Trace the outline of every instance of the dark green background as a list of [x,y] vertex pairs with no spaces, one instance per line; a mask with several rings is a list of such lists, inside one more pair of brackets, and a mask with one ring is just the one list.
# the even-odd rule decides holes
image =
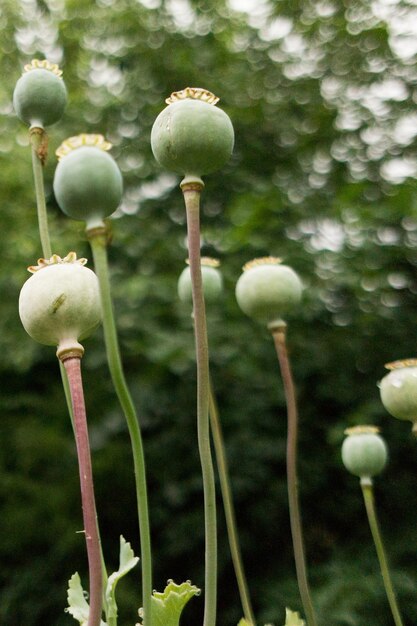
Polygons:
[[[58,626],[75,623],[65,612],[67,580],[77,569],[86,582],[86,564],[75,449],[53,349],[35,345],[22,329],[17,310],[18,291],[28,275],[25,268],[41,256],[38,234],[27,129],[15,117],[10,99],[23,65],[33,57],[46,58],[61,65],[70,97],[64,120],[50,129],[50,156],[44,172],[54,251],[91,257],[81,223],[71,222],[60,213],[53,198],[54,151],[65,137],[83,132],[102,132],[114,145],[112,152],[124,174],[124,204],[112,222],[111,273],[124,364],[141,420],[147,462],[154,557],[154,586],[161,591],[167,578],[203,585],[204,546],[201,484],[195,428],[195,370],[189,310],[177,302],[176,283],[186,259],[184,206],[176,177],[161,170],[153,159],[149,141],[151,125],[171,92],[190,85],[212,90],[233,121],[237,138],[233,158],[221,173],[207,177],[202,211],[203,253],[221,258],[225,284],[224,298],[208,312],[212,373],[220,407],[248,579],[259,623],[283,624],[285,605],[300,611],[290,540],[285,477],[286,409],[273,345],[268,332],[241,314],[234,299],[234,285],[246,260],[268,254],[280,256],[299,273],[306,287],[302,305],[289,322],[289,344],[300,405],[300,490],[311,583],[321,626],[392,625],[357,481],[341,467],[340,447],[345,427],[364,422],[380,425],[390,448],[390,465],[376,484],[377,505],[406,626],[417,623],[416,455],[409,425],[392,420],[382,408],[376,383],[384,374],[384,362],[415,355],[417,283],[417,208],[415,192],[417,74],[412,29],[416,21],[414,2],[300,0],[253,3],[250,13],[236,11],[237,3],[151,0],[2,0],[0,11],[0,259],[0,623],[5,626]],[[105,555],[110,567],[116,566],[120,533],[138,550],[132,463],[127,431],[108,378],[101,331],[86,342],[84,373],[98,505]],[[242,617],[219,499],[219,625],[232,626]],[[120,626],[133,626],[137,619],[140,576],[138,568],[119,585]],[[184,613],[183,626],[202,623],[202,598],[194,599]]]

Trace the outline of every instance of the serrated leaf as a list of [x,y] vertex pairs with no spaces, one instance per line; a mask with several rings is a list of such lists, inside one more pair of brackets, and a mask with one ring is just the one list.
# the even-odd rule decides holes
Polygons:
[[283,626],[305,626],[305,620],[301,619],[298,612],[294,612],[287,608],[286,609],[286,618],[285,625]]
[[[188,581],[179,585],[173,581],[169,580],[164,592],[160,592],[154,591],[152,595],[151,612],[151,626],[179,626],[179,622],[182,611],[187,603],[192,597],[200,594],[200,589],[193,585]],[[143,612],[140,609],[139,616]]]
[[117,607],[115,594],[117,585],[120,579],[128,573],[136,565],[139,560],[139,558],[135,556],[130,544],[131,543],[126,542],[123,536],[120,537],[119,569],[109,576],[107,583],[105,595],[107,604],[107,611],[106,615],[108,620],[117,618]]
[[[80,626],[87,626],[89,614],[89,605],[86,599],[85,595],[78,572],[77,572],[70,578],[67,597],[69,607],[64,610],[71,614],[80,624]],[[106,622],[101,621],[101,626],[107,626]]]

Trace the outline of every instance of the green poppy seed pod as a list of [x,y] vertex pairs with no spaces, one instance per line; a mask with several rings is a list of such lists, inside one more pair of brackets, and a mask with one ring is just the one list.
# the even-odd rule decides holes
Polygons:
[[298,276],[290,267],[281,264],[280,259],[273,257],[264,257],[266,258],[255,259],[244,266],[242,274],[236,283],[236,299],[243,312],[254,319],[269,326],[273,326],[283,322],[283,317],[289,312],[300,302],[302,294],[302,284]]
[[388,456],[387,448],[385,442],[378,433],[379,428],[371,426],[358,426],[345,430],[347,436],[342,445],[342,459],[345,466],[351,473],[359,477],[364,481],[368,481],[383,470],[386,464]]
[[56,152],[59,162],[55,172],[53,186],[56,199],[63,212],[73,219],[85,221],[88,229],[103,225],[103,219],[109,216],[116,210],[120,203],[123,191],[123,181],[121,173],[115,161],[107,152],[111,148],[111,144],[101,135],[81,134],[70,138],[63,142]]
[[385,408],[392,416],[402,420],[410,420],[413,424],[413,433],[417,435],[417,359],[408,359],[389,363],[385,367],[391,371],[379,382],[381,400]]
[[13,104],[17,115],[22,121],[30,126],[43,128],[53,124],[61,119],[67,102],[67,91],[58,66],[47,61],[34,59],[31,63],[25,66],[23,75],[19,79],[16,84],[13,96]]
[[168,105],[159,115],[154,123],[151,134],[151,148],[156,159],[164,168],[186,176],[197,177],[214,172],[219,169],[227,162],[231,155],[234,143],[234,133],[232,124],[227,114],[215,106],[219,99],[208,91],[198,88],[187,88],[182,91],[174,92],[166,101]]
[[54,254],[49,260],[39,259],[38,265],[28,268],[33,274],[24,284],[20,292],[19,305],[19,313],[24,328],[32,338],[40,343],[58,347],[58,355],[76,350],[83,351],[78,341],[89,336],[101,321],[101,310],[98,280],[94,272],[84,266],[86,259],[77,260],[75,252],[71,252],[64,259]]
[[[201,269],[204,295],[206,302],[213,302],[217,300],[221,293],[223,288],[223,281],[222,276],[218,268],[220,264],[218,260],[207,257],[201,257]],[[190,268],[187,266],[182,272],[178,281],[178,296],[181,301],[187,303],[192,303],[192,285]]]

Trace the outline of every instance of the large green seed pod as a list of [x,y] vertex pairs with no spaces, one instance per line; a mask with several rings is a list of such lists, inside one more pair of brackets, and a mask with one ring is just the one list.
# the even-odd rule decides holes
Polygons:
[[345,466],[351,473],[363,479],[369,479],[378,474],[383,470],[386,464],[388,456],[387,448],[385,442],[378,433],[379,428],[371,426],[357,426],[346,430],[347,437],[342,444],[342,459]]
[[67,91],[58,66],[45,60],[41,61],[35,59],[29,64],[25,66],[23,74],[17,82],[13,96],[13,104],[17,115],[22,121],[30,126],[43,128],[53,124],[61,119],[67,102]]
[[123,182],[121,173],[115,161],[107,152],[111,148],[111,144],[105,140],[102,135],[81,134],[70,138],[63,142],[56,152],[59,162],[55,172],[53,186],[56,199],[63,212],[73,219],[87,221],[87,229],[102,225],[104,218],[109,216],[116,210],[120,203],[123,191]]
[[[206,302],[213,302],[217,300],[221,293],[223,288],[223,281],[222,276],[218,268],[220,264],[218,260],[207,257],[201,257],[201,269],[204,295]],[[181,301],[187,303],[192,303],[192,285],[190,267],[187,266],[182,272],[178,280],[178,296]]]
[[153,153],[157,161],[165,168],[183,175],[200,177],[220,169],[229,159],[233,149],[234,141],[234,133],[232,123],[226,113],[215,106],[219,99],[206,90],[198,88],[187,88],[182,91],[173,93],[166,101],[168,105],[159,115],[155,121],[151,134],[151,144]]
[[255,259],[244,266],[242,274],[236,283],[236,299],[243,312],[254,319],[269,326],[281,323],[285,315],[289,312],[300,302],[302,294],[302,284],[298,276],[290,267],[281,264],[280,259],[273,257],[264,257],[266,258]]
[[385,408],[392,416],[402,420],[410,420],[413,424],[413,432],[417,434],[417,359],[408,359],[391,363],[384,366],[391,371],[379,382],[381,400]]
[[101,319],[101,310],[98,280],[94,272],[84,266],[86,259],[77,259],[75,253],[71,252],[63,259],[57,255],[53,255],[49,260],[40,259],[37,266],[28,268],[33,274],[24,284],[20,292],[19,305],[19,312],[22,323],[28,334],[35,340],[46,345],[58,346],[58,351],[75,349],[79,347],[78,340],[85,338],[97,327]]

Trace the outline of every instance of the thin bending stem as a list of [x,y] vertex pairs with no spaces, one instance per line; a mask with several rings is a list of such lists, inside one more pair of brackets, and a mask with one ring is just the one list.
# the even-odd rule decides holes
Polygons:
[[80,358],[75,357],[64,360],[64,366],[67,373],[71,396],[74,421],[74,426],[79,468],[83,516],[89,568],[89,590],[90,606],[88,626],[100,626],[102,610],[102,587],[103,579],[100,540],[98,532],[90,451],[85,407],[81,373]]
[[30,137],[32,156],[32,161],[35,189],[39,230],[43,256],[48,259],[52,256],[52,252],[48,227],[48,222],[44,190],[43,171],[43,166],[46,158],[47,136],[45,129],[40,128],[30,128]]
[[375,546],[379,562],[387,597],[391,610],[395,625],[398,626],[403,626],[402,620],[397,602],[396,596],[390,576],[388,563],[379,527],[374,501],[372,483],[369,483],[369,480],[361,480],[361,486],[365,505],[369,523]]
[[298,416],[295,389],[286,345],[286,326],[282,325],[272,329],[272,333],[279,362],[286,400],[288,425],[287,440],[287,481],[289,504],[289,511],[296,571],[299,590],[308,626],[317,626],[317,622],[309,588],[304,547],[298,492],[297,459]]
[[88,233],[94,260],[95,270],[99,280],[101,301],[103,317],[103,326],[107,357],[110,372],[114,387],[126,419],[130,436],[133,456],[141,547],[143,621],[144,626],[151,626],[152,567],[150,534],[146,477],[144,454],[141,433],[137,414],[125,377],[120,352],[113,310],[108,267],[107,248],[107,237],[103,229],[96,229]]
[[210,446],[209,403],[209,369],[208,346],[205,306],[202,281],[200,255],[200,195],[203,184],[201,183],[183,183],[182,186],[187,216],[188,244],[189,259],[192,289],[197,371],[197,425],[198,443],[202,473],[204,496],[205,530],[205,591],[204,626],[215,626],[216,620],[217,590],[217,528],[215,487],[214,472]]
[[212,384],[210,380],[209,414],[218,471],[223,501],[230,549],[239,591],[243,612],[246,622],[255,626],[255,620],[252,607],[241,554],[232,494],[229,477],[227,459],[225,450],[221,424],[219,417],[218,409]]

